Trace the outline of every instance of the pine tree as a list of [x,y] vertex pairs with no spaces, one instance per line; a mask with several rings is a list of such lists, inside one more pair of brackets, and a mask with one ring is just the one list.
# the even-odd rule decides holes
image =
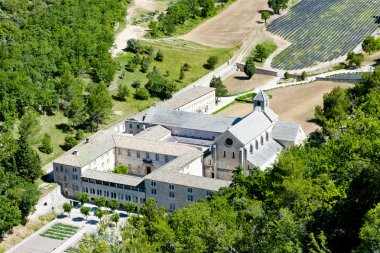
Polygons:
[[51,145],[51,136],[47,134],[44,134],[44,136],[42,140],[40,147],[39,145],[39,150],[43,153],[47,154],[51,154],[53,150],[52,146]]

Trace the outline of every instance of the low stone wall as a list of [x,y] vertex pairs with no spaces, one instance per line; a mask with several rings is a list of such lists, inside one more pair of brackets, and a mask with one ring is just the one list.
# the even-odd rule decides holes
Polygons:
[[[256,74],[260,74],[265,75],[273,76],[277,77],[278,75],[278,73],[274,71],[268,70],[262,68],[256,67]],[[244,64],[240,63],[237,63],[236,65],[238,70],[243,72],[244,70]]]
[[357,83],[363,81],[362,79],[352,79],[346,78],[348,79],[341,78],[327,77],[325,78],[321,77],[317,77],[316,80],[319,81],[327,81],[340,82]]

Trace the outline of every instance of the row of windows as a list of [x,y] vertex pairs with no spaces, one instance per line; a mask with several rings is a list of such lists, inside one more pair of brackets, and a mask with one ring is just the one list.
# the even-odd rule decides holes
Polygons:
[[[129,157],[132,157],[132,153],[131,150],[128,149],[126,154],[125,153],[125,149],[119,148],[118,151],[118,155],[126,155]],[[151,159],[151,154],[149,152],[145,152],[145,158],[147,159]],[[160,155],[156,153],[154,155],[155,161],[160,161]],[[140,151],[136,151],[136,158],[142,158],[141,153]],[[170,156],[166,155],[164,156],[164,160],[166,163],[169,162],[169,157]]]
[[86,178],[82,178],[83,183],[84,182],[96,184],[108,186],[116,188],[124,189],[129,190],[135,191],[144,192],[144,190],[143,188],[126,185],[109,182],[98,180]]
[[[66,167],[64,171],[64,169],[63,165],[58,166],[60,167],[57,166],[55,169],[56,172],[61,172],[65,171],[66,172],[64,173],[68,173],[68,169]],[[73,167],[72,170],[72,172],[76,173],[80,171],[80,169],[76,167]]]
[[[261,146],[264,145],[264,137],[262,136],[260,136],[260,142]],[[255,140],[255,149],[258,150],[259,146],[259,141],[257,140]],[[265,135],[265,140],[268,141],[269,141],[269,134],[267,131]],[[250,144],[250,153],[253,153],[253,144]]]
[[135,196],[127,195],[126,193],[126,195],[119,193],[111,192],[107,191],[103,191],[99,189],[88,188],[86,186],[84,189],[85,194],[86,193],[88,193],[93,195],[102,196],[109,198],[116,199],[123,201],[125,196],[125,201],[132,201],[136,203],[141,203],[141,204],[145,202],[145,198],[139,198]]
[[[232,159],[235,159],[235,152],[232,152]],[[223,151],[223,157],[226,158],[226,151]],[[211,162],[210,160],[210,164],[211,166]]]

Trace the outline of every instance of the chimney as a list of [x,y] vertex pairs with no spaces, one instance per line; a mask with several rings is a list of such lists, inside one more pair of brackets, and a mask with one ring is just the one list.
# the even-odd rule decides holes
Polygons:
[[85,143],[89,143],[91,139],[90,138],[86,138],[85,141]]
[[77,150],[75,150],[71,153],[74,155],[78,155],[79,151]]

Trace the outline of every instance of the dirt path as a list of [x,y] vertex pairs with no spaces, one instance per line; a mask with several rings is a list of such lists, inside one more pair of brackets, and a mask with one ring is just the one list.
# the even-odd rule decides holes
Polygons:
[[126,21],[126,26],[121,32],[116,35],[114,48],[112,50],[112,56],[114,57],[118,54],[122,52],[126,47],[128,39],[142,39],[147,32],[146,28],[140,25],[132,25],[132,19],[138,16],[140,10],[149,11],[162,10],[163,5],[154,0],[134,0],[128,7],[127,11],[127,15],[125,19]]

